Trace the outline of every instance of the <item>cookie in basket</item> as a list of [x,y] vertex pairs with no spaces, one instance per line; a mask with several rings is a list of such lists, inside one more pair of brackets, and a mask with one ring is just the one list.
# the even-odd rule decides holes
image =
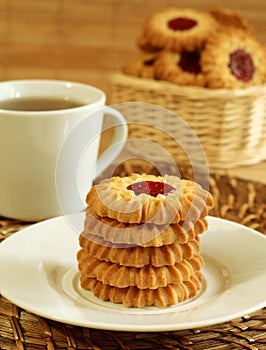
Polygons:
[[176,52],[166,51],[161,53],[156,61],[154,66],[155,74],[159,80],[163,80],[167,81],[181,85],[205,86],[205,82],[204,73],[203,75],[200,63],[200,51],[186,51]]
[[233,27],[244,30],[250,33],[254,34],[255,32],[254,28],[253,27],[246,17],[241,11],[234,9],[220,7],[218,8],[214,8],[208,11],[222,26],[229,27]]
[[201,286],[201,281],[203,277],[201,272],[197,272],[190,280],[173,285],[168,285],[165,287],[160,287],[156,289],[140,289],[136,286],[120,288],[104,284],[96,279],[84,275],[81,278],[81,285],[84,289],[88,289],[92,291],[94,295],[104,301],[111,301],[115,303],[121,303],[127,307],[133,307],[140,308],[146,306],[166,307],[167,306],[174,305],[191,297],[196,295]]
[[158,54],[156,53],[145,52],[141,53],[140,53],[138,57],[132,60],[125,65],[122,69],[123,73],[134,76],[142,78],[154,79],[156,78],[154,68],[154,64],[156,61]]
[[265,51],[261,44],[251,35],[250,35],[244,30],[237,29],[232,27],[228,27],[223,30],[212,35],[207,42],[205,48],[202,52],[201,57],[201,66],[206,78],[206,86],[210,88],[217,88],[238,89],[256,85],[260,85],[264,83],[266,75],[266,58]]
[[138,46],[144,50],[153,48],[158,49],[164,49],[176,51],[187,50],[192,51],[201,49],[209,35],[218,27],[218,22],[209,13],[189,8],[168,8],[151,16],[144,25],[143,31],[139,39]]
[[151,222],[160,225],[164,224],[177,223],[184,220],[191,222],[196,222],[201,217],[206,216],[208,212],[213,206],[213,199],[210,193],[202,188],[199,184],[189,180],[184,180],[174,176],[158,176],[143,174],[132,174],[131,176],[125,177],[114,177],[107,179],[92,187],[86,198],[87,203],[92,214],[99,216],[112,218],[120,222],[133,223]]

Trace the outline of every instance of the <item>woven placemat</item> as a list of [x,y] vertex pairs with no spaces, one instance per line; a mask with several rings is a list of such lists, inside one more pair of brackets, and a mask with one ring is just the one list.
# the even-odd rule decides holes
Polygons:
[[[266,349],[266,308],[249,315],[228,322],[199,329],[191,329],[167,332],[119,332],[93,329],[69,325],[57,322],[35,315],[20,308],[10,302],[0,295],[0,349],[7,350],[17,349],[22,350],[36,350],[40,349],[53,350],[70,349],[86,350],[149,349],[183,349],[187,350],[216,349]],[[249,181],[221,174],[210,174],[209,178],[210,190],[215,200],[215,207],[210,214],[219,217],[238,222],[266,234],[266,185],[261,183]],[[125,163],[116,168],[115,174],[123,176],[133,172],[158,174],[158,170],[151,165],[142,162],[134,161]],[[0,242],[17,231],[31,224],[16,220],[10,220],[0,217]],[[187,167],[179,170],[183,178],[193,179],[193,171]],[[169,168],[167,172],[172,174],[177,170]]]

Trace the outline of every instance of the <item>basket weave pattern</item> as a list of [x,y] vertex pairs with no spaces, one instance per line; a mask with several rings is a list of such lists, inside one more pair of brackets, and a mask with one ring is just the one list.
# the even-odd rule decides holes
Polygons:
[[[115,104],[132,101],[149,103],[162,106],[180,116],[192,129],[199,139],[204,149],[210,167],[217,168],[228,168],[257,163],[263,160],[265,156],[266,124],[266,85],[240,90],[211,89],[196,87],[182,87],[171,83],[133,77],[117,72],[110,75],[111,103]],[[187,160],[169,137],[163,137],[158,131],[138,125],[129,125],[129,138],[147,138],[154,142],[160,143],[168,151],[178,164],[187,165]]]

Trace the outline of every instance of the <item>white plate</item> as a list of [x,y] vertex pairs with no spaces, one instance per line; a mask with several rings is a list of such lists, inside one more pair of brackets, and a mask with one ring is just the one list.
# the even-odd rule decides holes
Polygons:
[[227,321],[257,310],[266,306],[265,292],[266,288],[266,237],[255,231],[238,224],[208,216],[209,224],[209,230],[201,236],[201,251],[206,263],[203,270],[204,278],[202,289],[198,296],[175,306],[164,308],[151,307],[142,309],[128,308],[109,302],[104,302],[93,296],[91,292],[82,290],[79,284],[79,275],[76,262],[76,254],[79,248],[78,243],[78,233],[83,224],[84,214],[75,214],[69,218],[59,217],[36,224],[26,228],[6,239],[0,246],[0,292],[13,303],[36,314],[55,320],[70,324],[102,329],[129,331],[160,331],[184,329],[206,326]]

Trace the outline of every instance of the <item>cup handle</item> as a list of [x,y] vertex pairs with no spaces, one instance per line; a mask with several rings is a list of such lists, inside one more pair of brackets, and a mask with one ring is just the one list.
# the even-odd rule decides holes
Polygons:
[[114,133],[111,143],[98,160],[95,173],[95,177],[98,177],[112,162],[122,150],[125,144],[127,139],[128,131],[127,123],[125,119],[121,113],[114,109],[110,107],[106,107],[104,110],[104,114],[111,115],[114,121],[113,126],[115,126]]

